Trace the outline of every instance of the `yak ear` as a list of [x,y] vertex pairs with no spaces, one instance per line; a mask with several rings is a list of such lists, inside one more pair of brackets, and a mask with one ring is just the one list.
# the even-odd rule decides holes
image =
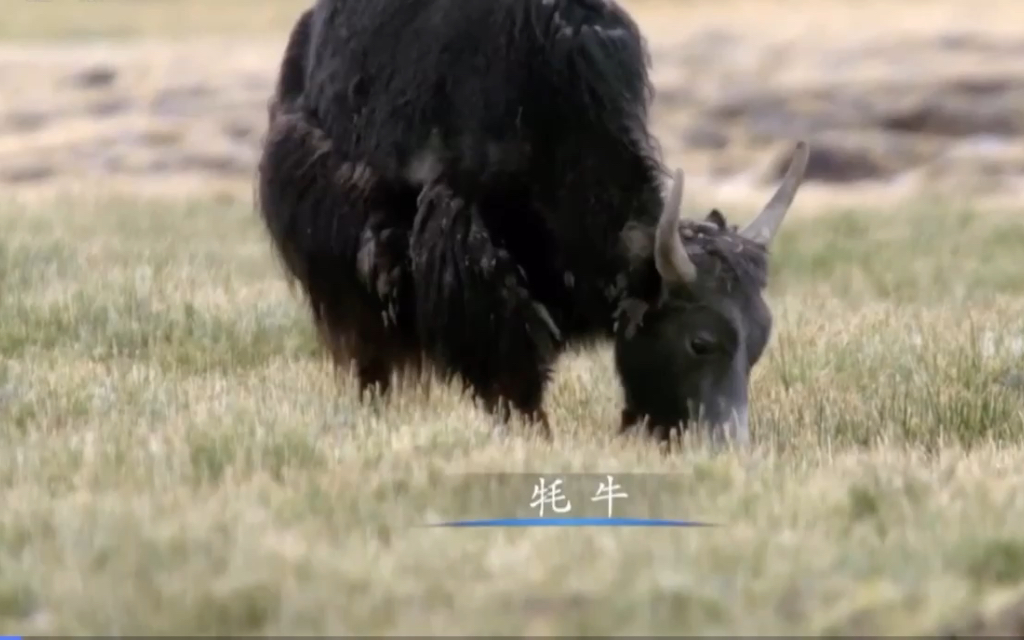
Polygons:
[[721,213],[717,208],[714,209],[706,216],[705,221],[716,225],[719,229],[724,230],[727,228],[727,221],[723,213]]

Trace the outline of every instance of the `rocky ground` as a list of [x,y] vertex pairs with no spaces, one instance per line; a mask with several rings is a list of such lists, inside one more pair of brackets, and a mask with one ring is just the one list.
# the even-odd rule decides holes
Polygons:
[[[662,16],[640,16],[651,35],[657,96],[654,125],[667,156],[692,174],[725,184],[763,185],[779,176],[789,139],[803,136],[815,143],[808,178],[838,189],[870,185],[991,193],[1019,191],[1024,181],[1024,26],[989,33],[959,30],[954,18],[932,29],[853,31],[833,37],[808,29],[772,39],[754,29],[702,24],[671,34]],[[0,47],[0,180],[9,186],[47,185],[65,179],[250,179],[263,130],[267,103],[284,33],[269,37],[87,43],[7,44]]]

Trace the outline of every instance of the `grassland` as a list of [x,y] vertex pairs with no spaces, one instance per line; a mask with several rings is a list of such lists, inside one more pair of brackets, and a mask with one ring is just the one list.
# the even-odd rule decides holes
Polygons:
[[[693,443],[666,457],[647,443],[614,438],[620,400],[607,349],[566,356],[547,400],[556,442],[537,442],[518,424],[503,439],[492,435],[489,419],[453,387],[408,388],[382,405],[359,405],[350,378],[335,379],[318,348],[301,305],[285,284],[251,210],[248,174],[283,33],[304,1],[128,1],[12,3],[0,30],[0,436],[0,632],[48,634],[503,634],[916,634],[950,631],[1024,633],[1024,265],[1019,183],[994,200],[995,185],[965,190],[961,170],[1016,173],[1021,135],[1006,133],[1008,151],[937,170],[927,135],[878,148],[925,162],[916,193],[892,192],[883,181],[807,184],[775,247],[770,292],[776,332],[751,384],[754,450],[714,455]],[[907,97],[884,83],[909,75],[942,90],[965,80],[1003,83],[1002,106],[1013,107],[1024,23],[1020,2],[782,0],[637,0],[629,3],[655,47],[655,80],[666,97],[655,108],[655,127],[670,159],[687,169],[690,213],[715,203],[741,223],[765,190],[732,181],[736,170],[754,171],[789,133],[752,134],[743,127],[779,112],[750,113],[722,130],[731,140],[723,149],[698,148],[687,132],[711,105],[743,88],[752,104],[769,89],[813,121],[825,89],[870,97]],[[422,528],[425,522],[524,509],[507,494],[457,480],[466,472],[659,474],[631,498],[637,511],[717,522],[713,530],[457,530]],[[848,136],[869,139],[875,123],[860,120]],[[80,81],[96,71],[114,71],[107,85]]]
[[[316,347],[301,307],[287,289],[247,206],[98,197],[3,205],[0,316],[0,487],[0,626],[5,632],[80,633],[494,633],[513,634],[926,632],[1009,596],[1024,577],[1024,449],[1022,439],[1024,287],[1019,258],[1024,229],[1015,213],[920,207],[889,214],[837,210],[791,220],[778,246],[770,295],[778,331],[753,380],[755,452],[715,456],[696,447],[666,458],[644,443],[613,440],[619,399],[607,351],[572,355],[562,363],[548,401],[557,440],[550,447],[519,433],[495,440],[485,416],[452,388],[408,389],[383,407],[360,406],[348,378],[335,384]],[[722,523],[711,530],[432,530],[417,525],[486,510],[488,495],[447,489],[454,474],[472,471],[671,473],[661,491],[636,498],[678,515]]]

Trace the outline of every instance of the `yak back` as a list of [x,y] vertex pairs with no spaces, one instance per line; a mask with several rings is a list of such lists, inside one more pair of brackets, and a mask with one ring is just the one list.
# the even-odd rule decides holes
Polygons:
[[312,9],[306,9],[297,19],[289,35],[281,61],[272,98],[269,105],[272,117],[275,111],[281,108],[293,108],[301,98],[305,89],[307,65],[312,34]]
[[651,93],[646,45],[634,21],[612,1],[595,0],[318,0],[313,10],[304,99],[306,113],[330,138],[335,154],[364,161],[380,175],[398,182],[426,183],[439,178],[461,194],[506,205],[483,206],[485,224],[522,264],[540,301],[560,308],[559,320],[569,332],[592,331],[605,324],[615,295],[609,291],[624,267],[618,236],[629,219],[653,224],[661,205],[659,181],[663,172],[646,122]]

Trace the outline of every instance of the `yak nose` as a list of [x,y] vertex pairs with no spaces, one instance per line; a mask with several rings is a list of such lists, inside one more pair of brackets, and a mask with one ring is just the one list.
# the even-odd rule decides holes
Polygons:
[[748,415],[748,405],[746,401],[731,403],[725,398],[718,397],[713,401],[714,405],[701,404],[698,422],[706,433],[710,436],[711,443],[716,446],[723,445],[727,442],[746,447],[750,442]]
[[748,406],[745,402],[741,407],[734,407],[730,413],[730,417],[724,425],[726,434],[729,438],[737,444],[744,446],[749,445],[750,441],[748,415]]

